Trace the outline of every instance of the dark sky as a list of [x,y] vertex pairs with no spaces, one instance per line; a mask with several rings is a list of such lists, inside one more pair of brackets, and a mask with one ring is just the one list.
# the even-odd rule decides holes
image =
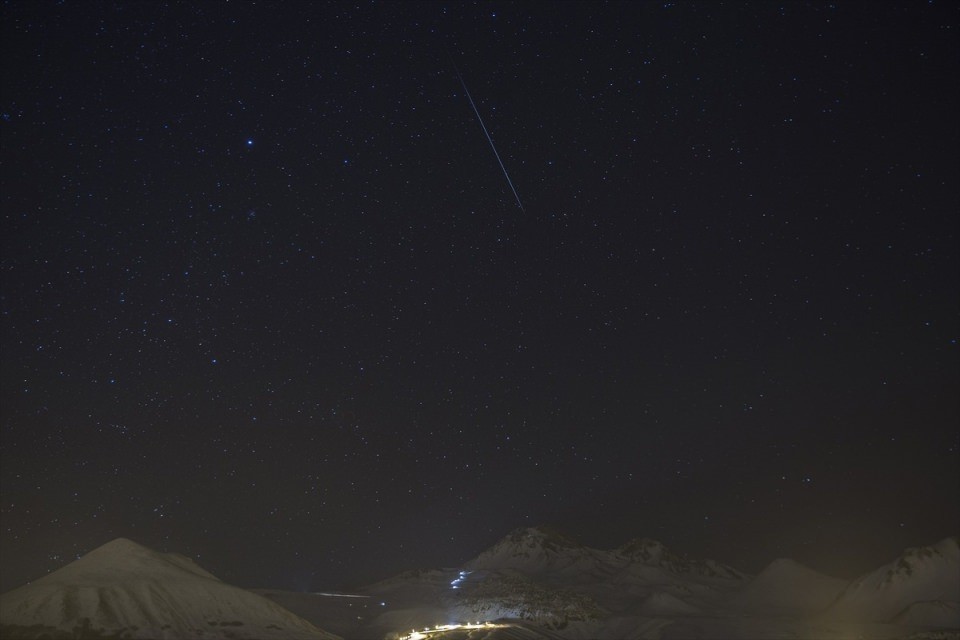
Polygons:
[[[612,547],[640,535],[753,572],[779,555],[846,577],[960,530],[958,308],[960,7],[954,2],[856,3],[121,3],[28,1],[3,4],[0,143],[2,220],[2,590],[14,588],[117,536],[194,556],[211,572],[240,585],[297,589],[349,587],[413,567],[455,566],[517,527],[547,522],[593,546]],[[523,204],[522,212],[458,79],[455,62]]]

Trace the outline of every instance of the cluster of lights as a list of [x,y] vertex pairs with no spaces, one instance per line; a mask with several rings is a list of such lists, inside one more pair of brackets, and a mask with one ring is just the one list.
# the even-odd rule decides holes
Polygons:
[[450,583],[452,589],[458,589],[463,580],[472,572],[461,570],[459,572],[459,576]]
[[450,624],[442,625],[437,625],[431,628],[425,628],[420,631],[413,630],[407,635],[401,637],[400,640],[424,640],[435,634],[453,630],[470,629],[493,628],[507,626],[500,624],[496,624],[489,622],[478,622],[472,623]]

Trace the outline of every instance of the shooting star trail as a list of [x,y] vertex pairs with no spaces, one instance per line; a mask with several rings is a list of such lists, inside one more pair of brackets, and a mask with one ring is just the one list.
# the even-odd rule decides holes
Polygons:
[[483,121],[468,89],[455,63],[451,56],[451,61],[472,108],[483,130],[510,187],[521,211],[521,212],[526,213],[517,192],[499,155],[496,149],[492,139]]

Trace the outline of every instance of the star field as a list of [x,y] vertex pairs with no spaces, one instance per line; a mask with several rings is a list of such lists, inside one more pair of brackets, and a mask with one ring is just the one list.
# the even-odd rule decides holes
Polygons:
[[[952,3],[449,3],[136,4],[11,2],[2,5],[0,127],[2,338],[0,590],[12,589],[117,536],[193,556],[212,573],[242,586],[311,589],[348,587],[412,567],[454,566],[516,527],[547,522],[598,547],[641,535],[751,571],[777,556],[790,556],[828,573],[851,575],[960,529],[958,363],[959,12]],[[457,77],[455,62],[524,206],[521,211]]]

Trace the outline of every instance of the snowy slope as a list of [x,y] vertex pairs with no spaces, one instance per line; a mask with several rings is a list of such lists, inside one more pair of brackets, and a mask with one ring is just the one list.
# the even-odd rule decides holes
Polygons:
[[0,596],[0,627],[3,637],[38,637],[41,631],[50,637],[88,637],[117,636],[154,639],[187,638],[216,640],[226,638],[329,640],[337,637],[317,628],[270,601],[247,591],[224,583],[182,555],[157,553],[121,537],[98,548],[70,564],[36,581]]
[[960,629],[960,602],[930,601],[913,603],[896,616],[894,622],[905,625],[954,629]]
[[672,617],[698,615],[702,613],[698,608],[668,593],[660,592],[655,592],[643,600],[636,613],[641,616],[650,617],[662,617],[660,616]]
[[570,621],[596,619],[602,615],[602,611],[590,597],[570,589],[558,589],[548,584],[540,583],[521,574],[494,572],[482,580],[466,584],[449,600],[455,620],[493,620],[507,618],[531,621],[548,628],[565,627]]
[[719,563],[698,561],[672,552],[658,542],[641,538],[612,551],[589,548],[549,528],[535,527],[515,530],[461,568],[409,572],[364,588],[362,592],[387,603],[381,615],[365,625],[361,632],[383,629],[400,618],[425,625],[442,624],[466,620],[491,621],[505,619],[533,624],[555,633],[577,623],[597,623],[611,615],[674,617],[699,614],[712,603],[721,601],[726,593],[743,585],[742,574]]
[[679,576],[739,580],[744,578],[743,574],[727,566],[710,560],[700,561],[672,552],[659,542],[645,538],[638,538],[614,550],[600,550],[584,546],[548,528],[539,527],[517,529],[465,565],[472,570],[512,570],[535,576],[550,577],[584,583],[595,581],[615,580],[626,572],[634,579],[645,575],[657,581],[663,574],[659,571],[648,571],[653,568]]
[[[953,600],[931,599],[931,594],[948,595],[957,589],[956,541],[947,541],[930,548],[908,551],[901,559],[879,570],[905,597],[880,601],[875,618],[813,615],[842,600],[841,592],[852,597],[846,582],[820,574],[787,558],[774,561],[753,579],[717,562],[696,560],[671,551],[658,541],[641,538],[609,551],[589,548],[546,528],[517,529],[462,567],[408,572],[363,588],[358,594],[370,597],[348,603],[342,612],[308,601],[315,596],[290,594],[279,602],[304,601],[295,610],[316,624],[358,640],[398,638],[415,629],[474,621],[494,623],[490,626],[428,632],[430,640],[561,638],[565,640],[595,640],[599,638],[696,638],[719,640],[770,640],[774,638],[816,638],[820,640],[899,640],[936,629],[955,628],[956,605]],[[942,590],[928,589],[932,576],[940,576]],[[905,579],[926,577],[916,584]]]
[[635,538],[613,551],[616,556],[621,557],[632,563],[636,563],[648,566],[655,566],[670,572],[678,574],[692,574],[707,577],[739,580],[745,578],[743,574],[730,567],[711,560],[700,561],[692,559],[687,556],[674,553],[658,541],[647,538]]
[[730,603],[733,608],[766,614],[810,613],[824,609],[834,601],[847,584],[847,581],[823,575],[790,559],[777,559],[769,564],[732,599]]
[[643,600],[656,593],[668,594],[696,612],[709,609],[726,598],[727,593],[742,586],[744,575],[728,566],[712,561],[699,561],[671,551],[660,542],[646,538],[637,538],[613,550],[599,550],[582,545],[548,528],[534,527],[516,530],[466,564],[472,572],[468,583],[496,573],[510,572],[527,577],[539,585],[573,591],[588,597],[602,609],[614,614],[635,614]]
[[839,596],[828,612],[837,616],[876,621],[889,621],[915,603],[937,601],[952,603],[960,602],[960,539],[954,537],[943,540],[934,545],[907,549],[901,556],[892,562],[853,581]]
[[508,569],[520,571],[528,574],[555,573],[584,574],[593,572],[605,559],[602,552],[586,547],[559,533],[544,527],[529,527],[515,530],[489,549],[483,552],[475,559],[467,563],[466,567],[471,570],[485,570]]

